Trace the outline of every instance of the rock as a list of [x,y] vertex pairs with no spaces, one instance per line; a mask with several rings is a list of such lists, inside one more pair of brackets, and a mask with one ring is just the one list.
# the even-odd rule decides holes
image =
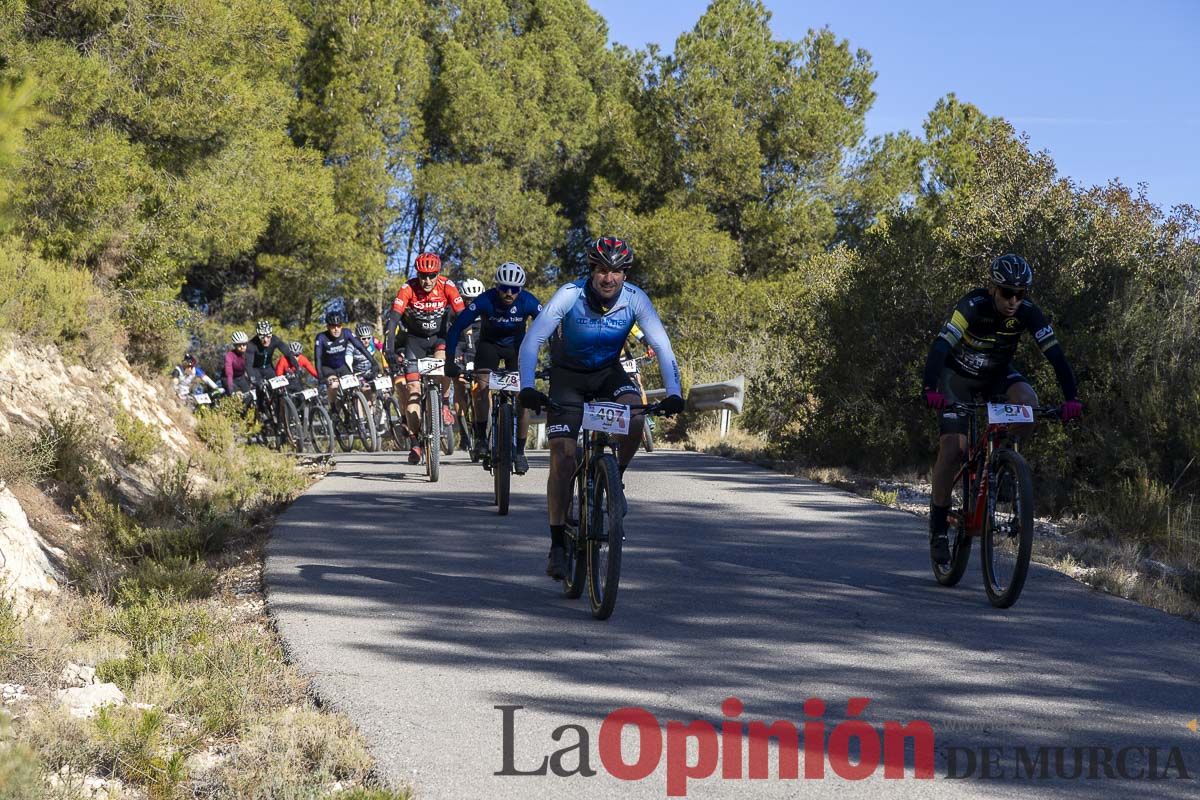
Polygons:
[[96,683],[95,668],[91,666],[68,663],[60,675],[59,680],[59,685],[70,688],[86,686]]
[[28,611],[32,605],[33,593],[39,592],[58,593],[62,576],[48,557],[54,551],[31,526],[25,513],[17,499],[7,487],[0,483],[0,592],[13,600],[19,612]]
[[56,695],[59,701],[68,708],[73,717],[91,718],[101,706],[124,704],[126,699],[122,691],[114,683],[97,683],[86,686],[59,690]]
[[0,685],[0,704],[5,706],[20,702],[28,701],[33,699],[32,695],[28,694],[24,685],[6,683]]
[[194,776],[209,772],[228,760],[229,755],[211,750],[197,751],[187,758],[185,764],[188,774]]

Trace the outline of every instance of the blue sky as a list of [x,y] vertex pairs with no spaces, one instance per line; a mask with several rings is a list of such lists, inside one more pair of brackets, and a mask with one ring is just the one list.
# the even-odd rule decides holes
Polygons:
[[[870,52],[877,75],[874,87],[878,97],[867,119],[869,135],[905,129],[920,133],[922,121],[937,99],[949,92],[980,107],[984,113],[1002,116],[1029,134],[1034,150],[1049,150],[1062,173],[1087,186],[1119,178],[1128,185],[1146,182],[1149,199],[1165,208],[1182,203],[1200,204],[1200,0],[1144,0],[1140,2],[1029,0],[911,0],[907,2],[876,0],[767,0],[776,39],[801,39],[809,28],[830,27],[835,34]],[[636,48],[653,41],[669,52],[678,34],[691,28],[708,5],[708,0],[590,0],[591,5],[608,20],[611,40]]]

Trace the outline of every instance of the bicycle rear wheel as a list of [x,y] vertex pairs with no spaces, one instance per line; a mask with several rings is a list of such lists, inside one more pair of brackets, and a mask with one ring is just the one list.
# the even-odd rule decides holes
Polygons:
[[308,436],[313,448],[316,453],[331,455],[334,450],[334,425],[327,411],[321,404],[314,402],[307,408],[306,413],[308,417],[307,424]]
[[653,452],[654,448],[652,422],[650,415],[646,415],[643,422],[642,442],[646,452]]
[[407,432],[404,423],[404,413],[395,395],[391,394],[383,402],[385,425],[383,433],[392,441],[397,451],[404,451],[407,447]]
[[427,474],[430,482],[437,482],[440,476],[440,442],[442,422],[441,415],[441,396],[439,388],[432,384],[426,387],[423,420],[423,425],[425,430],[424,445]]
[[457,415],[455,415],[455,424],[451,425],[444,425],[444,419],[441,428],[441,439],[440,443],[442,454],[448,456],[453,455],[455,448],[455,429],[457,422]]
[[972,488],[969,484],[969,476],[965,468],[961,480],[952,495],[950,508],[957,518],[955,528],[950,534],[951,561],[946,565],[940,565],[933,558],[931,552],[931,565],[936,580],[943,586],[954,586],[960,581],[965,572],[969,562],[973,538],[967,534],[966,526],[969,513],[968,501],[972,496]]
[[1030,562],[1033,537],[1033,490],[1031,470],[1021,455],[1011,449],[1000,449],[994,452],[995,483],[990,489],[987,513],[985,517],[981,550],[984,584],[991,604],[998,608],[1008,608],[1016,602],[1023,588]]
[[332,418],[337,444],[343,452],[350,452],[354,445],[356,426],[350,404],[350,399],[343,395],[338,395],[332,410]]
[[494,484],[494,496],[499,515],[507,515],[509,507],[512,466],[512,452],[513,410],[510,403],[499,403],[497,408],[494,441],[491,464]]
[[624,534],[623,530],[624,502],[622,485],[617,461],[610,453],[603,453],[593,463],[593,487],[587,533],[588,560],[588,585],[592,614],[597,619],[607,619],[614,609],[618,590]]

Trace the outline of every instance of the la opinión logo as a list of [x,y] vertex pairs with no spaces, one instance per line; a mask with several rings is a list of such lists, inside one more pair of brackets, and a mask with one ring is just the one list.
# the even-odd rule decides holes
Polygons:
[[[911,745],[913,778],[934,778],[935,736],[930,723],[883,721],[881,731],[861,718],[871,699],[849,698],[846,719],[829,729],[823,720],[827,703],[812,697],[803,704],[805,719],[798,725],[789,721],[742,721],[744,705],[737,697],[729,697],[720,705],[724,720],[717,725],[704,720],[660,722],[651,712],[639,707],[624,707],[611,712],[600,725],[595,753],[603,770],[622,781],[642,781],[654,773],[665,760],[667,796],[687,796],[689,781],[712,777],[719,769],[722,780],[762,780],[770,777],[770,744],[776,743],[776,774],[779,780],[798,780],[802,765],[804,779],[825,779],[828,770],[844,780],[862,780],[875,774],[882,764],[884,778],[905,779],[906,747]],[[597,775],[589,730],[578,724],[561,725],[552,732],[551,739],[563,745],[537,761],[525,761],[519,768],[515,751],[517,715],[524,705],[498,705],[503,725],[503,765],[496,776],[525,776],[592,777]],[[621,742],[627,727],[636,731],[637,748],[626,754]]]

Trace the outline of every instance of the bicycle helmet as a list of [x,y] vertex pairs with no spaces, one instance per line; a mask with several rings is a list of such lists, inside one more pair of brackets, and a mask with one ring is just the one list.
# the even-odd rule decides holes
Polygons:
[[240,345],[247,344],[249,340],[247,334],[241,331],[235,331],[231,337],[231,345]]
[[474,299],[484,292],[484,286],[482,282],[478,280],[469,278],[461,282],[459,287],[462,295],[468,299]]
[[437,254],[431,253],[422,253],[417,258],[415,264],[417,274],[437,274],[441,268],[441,259]]
[[256,326],[256,334],[261,336],[273,334],[273,328],[270,322],[266,320],[260,320]]
[[372,337],[373,329],[371,325],[366,323],[360,323],[355,330],[356,336],[363,340]]
[[195,366],[197,360],[193,354],[188,353],[183,357],[182,362],[183,364],[189,366]]
[[524,287],[526,280],[525,272],[519,264],[510,261],[501,264],[497,269],[494,276],[496,284],[517,287]]
[[297,356],[301,355],[303,350],[303,346],[301,342],[297,341],[292,341],[288,346],[289,351],[292,355]]
[[344,324],[346,320],[345,314],[339,310],[330,310],[325,317],[325,322],[327,326],[340,326]]
[[989,270],[991,281],[994,285],[1015,289],[1027,289],[1031,286],[1033,278],[1032,270],[1028,264],[1022,257],[1010,253],[999,257],[992,261]]
[[587,252],[587,260],[590,268],[604,266],[613,269],[628,269],[633,263],[633,250],[622,240],[615,237],[601,237],[588,245]]

